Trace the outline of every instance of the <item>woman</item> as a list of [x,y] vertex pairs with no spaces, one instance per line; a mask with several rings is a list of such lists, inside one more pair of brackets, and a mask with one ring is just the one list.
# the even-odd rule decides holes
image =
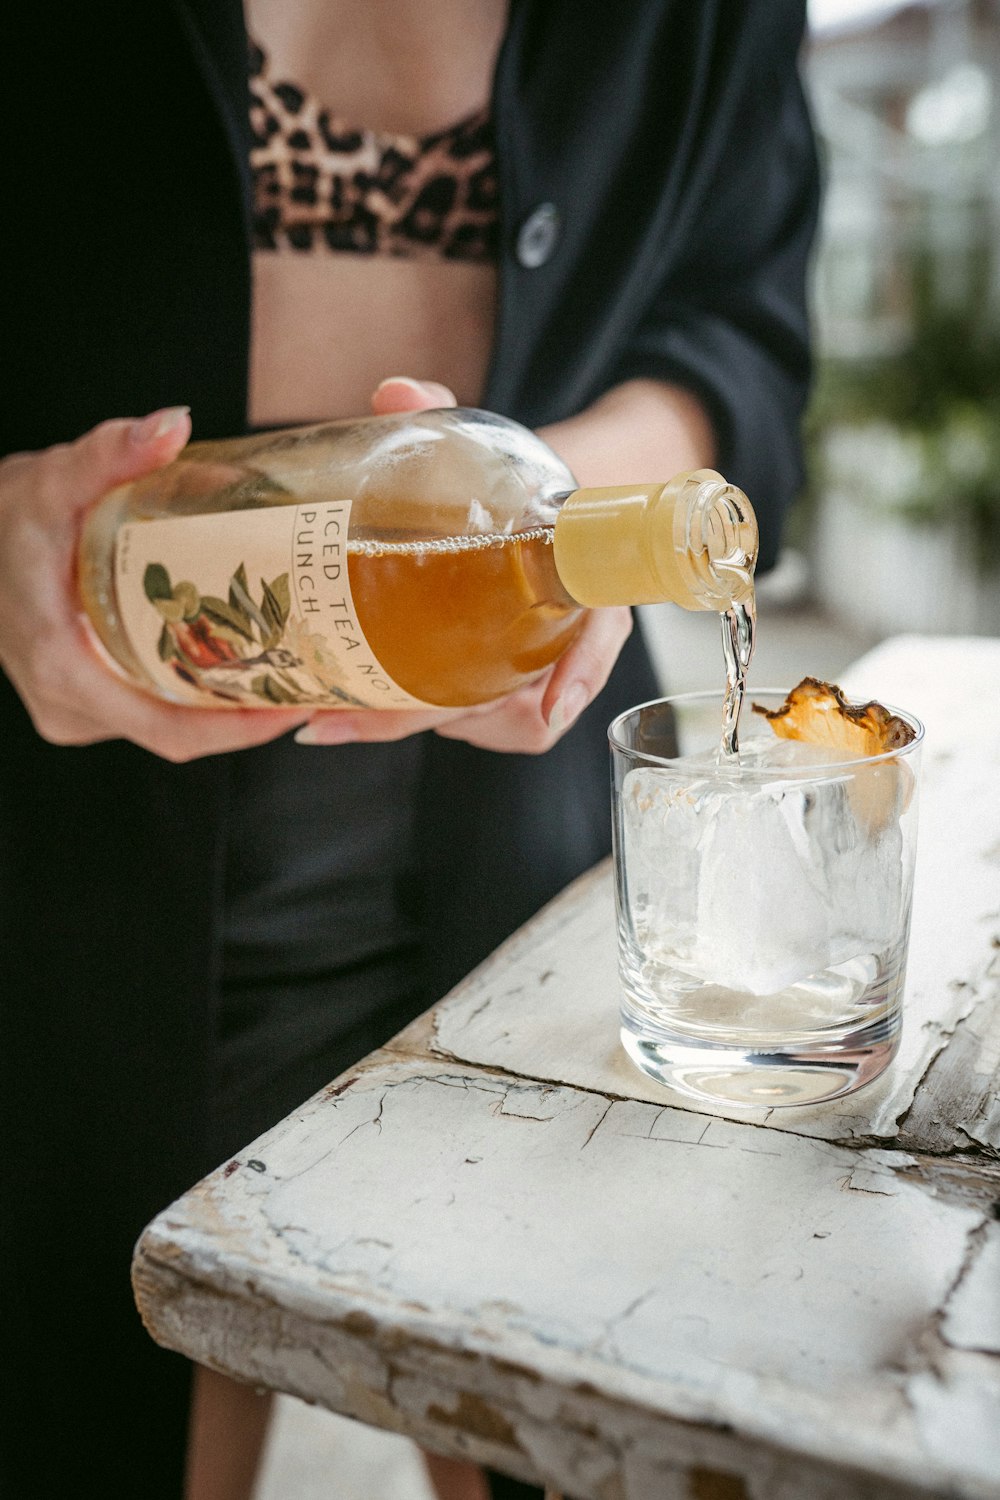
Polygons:
[[[197,437],[364,411],[459,401],[494,408],[540,430],[585,484],[659,478],[712,461],[753,498],[767,566],[800,475],[797,430],[809,375],[803,279],[816,212],[816,162],[795,68],[803,21],[799,0],[639,0],[625,7],[566,0],[388,0],[378,4],[225,0],[151,0],[139,26],[133,6],[56,6],[9,22],[6,177],[13,235],[4,287],[16,378],[2,414],[0,489],[0,653],[4,733],[0,852],[8,1165],[6,1367],[18,1374],[5,1411],[3,1477],[19,1497],[59,1493],[83,1471],[108,1494],[180,1495],[190,1372],[144,1336],[132,1307],[126,1261],[139,1230],[169,1200],[437,997],[569,879],[607,852],[605,725],[615,712],[655,691],[641,642],[620,612],[601,612],[551,677],[485,711],[448,719],[347,714],[314,718],[300,744],[301,712],[218,714],[157,704],[115,679],[91,651],[77,614],[71,564],[82,512],[112,485],[170,461],[193,428]],[[237,1387],[200,1377],[187,1500],[244,1494],[261,1414]]]

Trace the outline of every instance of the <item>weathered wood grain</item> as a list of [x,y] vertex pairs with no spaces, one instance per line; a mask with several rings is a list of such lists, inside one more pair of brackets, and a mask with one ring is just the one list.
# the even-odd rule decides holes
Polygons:
[[[579,1497],[646,1497],[649,1472],[696,1467],[740,1477],[748,1495],[794,1494],[939,1493],[984,1497],[1000,1473],[1000,1383],[994,1224],[986,1208],[939,1197],[902,1152],[842,1146],[642,1102],[517,1080],[485,1070],[385,1057],[373,1059],[347,1088],[315,1100],[158,1219],[140,1243],[135,1271],[140,1307],[155,1338],[204,1362],[555,1485]],[[963,1422],[972,1388],[980,1417],[974,1436]]]
[[1000,1495],[1000,1113],[1000,694],[983,695],[1000,671],[1000,642],[899,641],[861,661],[846,685],[914,709],[927,723],[917,881],[903,1048],[890,1075],[846,1101],[809,1109],[728,1113],[670,1095],[637,1072],[620,1053],[610,877],[601,867],[562,895],[435,1009],[158,1216],[139,1242],[133,1273],[138,1303],[153,1337],[199,1361],[587,1500],[996,1500]]
[[[770,1112],[691,1102],[684,1106],[709,1115],[767,1121],[775,1127],[837,1140],[892,1140],[905,1120],[904,1142],[909,1149],[935,1151],[974,1145],[1000,1153],[1000,692],[996,686],[1000,643],[986,638],[950,642],[907,640],[885,644],[858,663],[844,683],[861,698],[877,693],[915,712],[927,723],[920,793],[920,828],[903,1036],[898,1056],[887,1074],[863,1091],[827,1105]],[[586,875],[516,935],[436,1008],[433,1049],[441,1055],[611,1094],[664,1101],[671,1095],[636,1072],[618,1043],[618,989],[610,866]]]

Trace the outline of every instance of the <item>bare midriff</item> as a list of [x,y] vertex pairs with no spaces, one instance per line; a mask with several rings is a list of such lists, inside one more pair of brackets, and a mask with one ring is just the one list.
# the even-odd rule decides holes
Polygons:
[[463,405],[481,404],[492,346],[496,287],[496,268],[485,264],[358,255],[326,251],[322,253],[258,252],[255,256],[251,355],[250,420],[257,427],[366,414],[376,385],[388,376],[405,374],[446,384]]
[[[457,260],[361,254],[317,248],[314,252],[256,251],[254,265],[249,419],[257,427],[368,413],[373,389],[389,375],[408,375],[449,385],[461,404],[482,404],[493,341],[497,278],[494,265]],[[393,6],[358,6],[355,0],[303,0],[292,7],[281,0],[250,0],[246,7],[249,29],[266,45],[276,75],[296,82],[358,128],[425,134],[447,126],[490,101],[495,61],[506,22],[507,0],[439,0],[430,8],[421,0],[394,0]]]

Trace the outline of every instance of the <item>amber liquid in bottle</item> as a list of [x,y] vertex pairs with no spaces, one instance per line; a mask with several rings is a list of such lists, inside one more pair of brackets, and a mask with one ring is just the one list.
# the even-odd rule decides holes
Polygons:
[[757,531],[746,499],[711,470],[677,476],[667,484],[581,490],[561,460],[528,430],[493,414],[458,409],[343,422],[218,443],[193,444],[173,465],[105,496],[86,520],[79,557],[79,593],[96,632],[113,663],[149,690],[174,701],[203,704],[413,707],[423,704],[459,707],[490,701],[532,681],[561,656],[582,627],[587,607],[673,600],[687,608],[725,611],[734,597],[730,566],[750,585]]
[[471,705],[507,694],[551,665],[567,648],[582,626],[584,612],[562,589],[552,562],[552,528],[538,528],[521,534],[402,543],[348,544],[348,565],[353,598],[364,634],[388,675],[406,691],[436,704],[455,706]]

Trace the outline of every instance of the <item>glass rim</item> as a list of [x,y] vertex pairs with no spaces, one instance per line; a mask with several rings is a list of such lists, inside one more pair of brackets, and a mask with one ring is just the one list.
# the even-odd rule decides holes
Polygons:
[[[800,773],[804,779],[812,779],[830,772],[839,772],[886,763],[914,753],[922,745],[926,727],[915,714],[890,703],[877,700],[889,713],[902,719],[914,730],[914,738],[905,745],[885,750],[876,755],[856,756],[843,760],[799,766],[740,766],[741,775],[749,778],[759,777],[773,779],[778,771],[784,773],[783,779],[795,780]],[[649,765],[688,769],[692,767],[692,755],[667,757],[635,749],[623,743],[617,731],[624,723],[648,709],[667,706],[694,705],[715,700],[721,705],[725,697],[725,689],[708,689],[666,695],[640,703],[618,714],[608,727],[607,736],[612,751]],[[754,696],[772,695],[784,700],[791,689],[761,687],[746,691],[744,710]],[[704,770],[732,771],[736,765],[705,765]],[[847,698],[851,705],[860,700]]]

